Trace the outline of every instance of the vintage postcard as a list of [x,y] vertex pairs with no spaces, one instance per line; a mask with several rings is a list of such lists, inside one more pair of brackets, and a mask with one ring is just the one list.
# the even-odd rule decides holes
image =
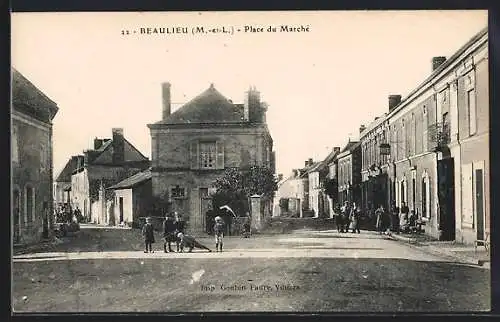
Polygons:
[[490,311],[490,205],[488,11],[458,11],[299,11],[269,12],[134,12],[12,13],[12,103],[11,107],[12,225],[12,309],[13,313],[96,312],[463,312]]

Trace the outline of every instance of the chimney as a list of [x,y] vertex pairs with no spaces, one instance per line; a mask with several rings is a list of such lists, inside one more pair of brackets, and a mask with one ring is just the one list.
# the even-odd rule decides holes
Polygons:
[[112,131],[112,139],[113,153],[112,157],[114,165],[115,164],[120,164],[124,162],[125,161],[124,154],[124,141],[123,128],[113,128]]
[[261,107],[260,94],[254,87],[250,87],[248,91],[245,93],[244,110],[244,120],[251,122],[262,122],[261,113],[262,115]]
[[307,160],[305,160],[305,167],[308,167],[309,163],[309,161]]
[[78,167],[78,156],[72,156],[71,159],[71,164],[72,168],[71,170],[73,171],[77,169]]
[[333,149],[334,153],[340,153],[340,147],[334,147]]
[[167,82],[163,83],[162,84],[162,102],[163,106],[162,113],[162,119],[164,120],[168,118],[170,116],[171,112],[171,97],[170,90],[171,84]]
[[77,168],[83,168],[85,166],[84,161],[84,155],[78,155],[77,158]]
[[363,124],[361,126],[360,124],[359,130],[360,135],[366,128],[367,127]]
[[102,139],[98,139],[97,136],[94,140],[94,150],[98,150],[102,145],[103,144],[103,140]]
[[313,165],[313,159],[311,158],[308,159],[309,166]]
[[446,61],[446,57],[442,56],[432,57],[432,71],[435,71],[441,65]]
[[401,100],[401,95],[389,95],[389,111],[392,111],[396,106],[400,104]]
[[283,174],[278,174],[278,181],[282,181],[283,179]]

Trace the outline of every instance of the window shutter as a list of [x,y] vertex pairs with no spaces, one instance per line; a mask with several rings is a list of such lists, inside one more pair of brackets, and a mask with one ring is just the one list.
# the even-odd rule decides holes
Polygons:
[[196,141],[190,143],[190,168],[193,169],[198,169],[199,164],[198,159],[198,142]]
[[216,169],[224,169],[224,142],[222,141],[217,141],[216,144]]

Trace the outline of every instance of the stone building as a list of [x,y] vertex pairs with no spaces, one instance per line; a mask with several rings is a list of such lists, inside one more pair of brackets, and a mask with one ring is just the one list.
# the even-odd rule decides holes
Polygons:
[[[152,178],[153,194],[170,202],[172,210],[183,214],[192,232],[203,232],[206,228],[206,213],[211,207],[210,195],[215,180],[223,174],[225,169],[230,167],[244,169],[253,165],[266,166],[275,171],[273,143],[266,121],[266,104],[261,101],[260,93],[252,87],[246,94],[244,104],[235,104],[222,95],[213,85],[175,111],[171,114],[170,84],[165,82],[162,86],[163,110],[163,118],[158,122],[149,125],[152,145]],[[270,216],[272,211],[272,200],[264,207]]]
[[19,72],[12,68],[11,146],[12,186],[12,234],[14,244],[24,244],[38,242],[45,237],[49,237],[53,220],[53,182],[52,121],[58,111],[57,104],[50,99]]
[[138,223],[140,218],[146,217],[150,214],[147,212],[151,209],[150,204],[152,194],[151,173],[151,169],[149,168],[121,181],[107,189],[113,190],[115,195],[114,199],[115,208],[112,213],[115,217],[114,220],[109,220],[119,225],[127,224],[130,225],[134,222]]
[[349,141],[341,152],[337,154],[336,158],[337,162],[338,190],[338,201],[341,206],[345,201],[354,202],[359,205],[361,201],[361,191],[360,187],[361,183],[361,151],[360,142],[356,141]]
[[323,186],[322,189],[324,191],[323,195],[324,203],[324,208],[323,210],[327,216],[334,219],[335,212],[334,214],[335,208],[338,204],[338,199],[337,162],[338,162],[337,157],[340,152],[340,147],[334,147],[332,150],[323,161],[326,170],[325,179],[333,182],[332,191],[333,195],[329,196],[328,194],[327,187]]
[[[386,114],[376,118],[367,126],[362,125],[359,130],[360,132],[360,141],[362,154],[361,171],[361,205],[362,209],[376,209],[381,205],[388,209],[391,204],[390,195],[389,193],[390,189],[388,177],[389,167],[388,161],[390,156],[388,155],[387,148],[385,151],[383,144],[387,143],[386,137],[386,133],[384,125],[386,120]],[[389,103],[391,108],[400,102],[400,97],[391,96]]]
[[[374,129],[364,132],[364,148],[377,149],[377,144],[380,151],[390,151],[390,157],[379,155],[371,150],[364,150],[364,168],[366,173],[374,160],[377,171],[377,163],[381,164],[382,171],[388,174],[387,200],[394,200],[398,206],[404,201],[425,224],[424,228],[427,234],[442,240],[455,240],[467,243],[484,238],[485,232],[489,231],[490,210],[489,205],[489,112],[488,73],[488,39],[487,28],[480,32],[449,58],[439,56],[432,59],[432,70],[430,76],[416,88],[402,101],[400,95],[390,95],[389,100],[389,111],[383,122],[377,124]],[[374,144],[365,143],[371,140]]]
[[324,182],[330,173],[330,164],[337,156],[340,152],[340,147],[334,147],[330,153],[322,160],[316,163],[312,163],[307,171],[309,192],[309,209],[313,211],[314,217],[333,217],[333,202],[324,192]]
[[277,186],[277,190],[274,197],[274,202],[273,217],[281,216],[292,217],[301,217],[301,205],[300,178],[300,174],[299,170],[294,169],[290,175],[285,178],[280,177]]
[[56,177],[54,184],[54,207],[59,208],[71,205],[71,179],[72,173],[77,169],[78,161],[78,157],[73,155],[67,162],[63,168]]
[[113,201],[112,196],[104,193],[105,189],[143,170],[147,169],[150,165],[150,160],[146,157],[125,138],[121,128],[114,128],[112,131],[112,139],[94,139],[94,149],[84,151],[84,155],[77,156],[77,168],[72,172],[71,183],[71,205],[73,209],[77,208],[81,211],[83,216],[94,223],[103,224],[110,224],[110,220],[109,212],[106,208],[106,203],[104,199]]

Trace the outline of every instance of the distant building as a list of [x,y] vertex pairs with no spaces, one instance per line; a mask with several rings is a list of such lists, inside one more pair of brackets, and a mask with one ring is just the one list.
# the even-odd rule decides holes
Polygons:
[[341,206],[345,201],[354,202],[359,205],[361,201],[361,151],[360,142],[356,141],[349,141],[339,154],[336,157],[337,161],[338,189],[338,201]]
[[[386,121],[386,114],[376,118],[366,128],[363,124],[360,128],[360,141],[362,154],[361,177],[362,184],[361,187],[361,208],[365,210],[369,209],[373,210],[377,208],[381,205],[388,209],[391,205],[391,198],[389,178],[389,163],[390,155],[386,152],[381,150],[380,146],[387,143],[385,127]],[[394,99],[395,97],[391,95],[390,103],[399,102],[399,98]]]
[[67,162],[63,168],[57,176],[54,182],[54,207],[59,208],[66,206],[71,206],[71,181],[72,173],[77,169],[78,161],[78,157],[73,155]]
[[327,191],[328,187],[322,186],[323,207],[323,211],[326,216],[333,218],[334,216],[334,211],[335,207],[338,203],[337,164],[337,157],[340,152],[340,147],[334,147],[324,160],[322,161],[325,167],[323,171],[320,179],[322,183],[329,181],[333,181],[332,189],[332,196],[329,196]]
[[121,128],[114,128],[112,139],[94,139],[94,150],[84,151],[84,155],[77,156],[77,168],[72,172],[71,185],[71,201],[73,209],[79,208],[84,217],[95,223],[102,224],[117,224],[109,220],[114,217],[109,214],[109,210],[105,207],[112,207],[115,205],[106,205],[106,200],[113,201],[112,196],[104,193],[105,189],[143,170],[147,169],[150,165],[150,161],[125,138]]
[[278,216],[301,217],[302,215],[301,201],[303,197],[302,178],[300,178],[300,170],[294,169],[290,175],[285,178],[281,178],[278,182],[278,188],[275,194],[273,215],[274,217]]
[[14,244],[24,244],[38,242],[44,237],[49,236],[54,218],[53,213],[53,201],[52,121],[58,111],[57,104],[50,99],[19,72],[12,68],[11,147],[12,185],[12,206],[13,240]]
[[[170,201],[172,210],[183,214],[191,231],[201,232],[206,229],[206,215],[211,206],[210,192],[216,179],[221,176],[226,168],[232,167],[244,170],[254,165],[267,167],[275,172],[275,159],[273,149],[273,141],[266,123],[266,104],[262,102],[258,91],[252,88],[246,94],[244,104],[234,104],[215,89],[213,85],[171,114],[170,84],[162,84],[163,103],[163,120],[149,125],[152,145],[152,177],[153,195]],[[264,214],[270,216],[272,211],[272,200],[265,201]]]
[[119,224],[126,223],[139,222],[139,218],[149,216],[148,212],[151,208],[150,205],[152,193],[151,172],[151,168],[140,172],[108,188],[110,190],[114,190],[115,194],[115,202],[116,207],[114,213],[115,217],[112,221]]

